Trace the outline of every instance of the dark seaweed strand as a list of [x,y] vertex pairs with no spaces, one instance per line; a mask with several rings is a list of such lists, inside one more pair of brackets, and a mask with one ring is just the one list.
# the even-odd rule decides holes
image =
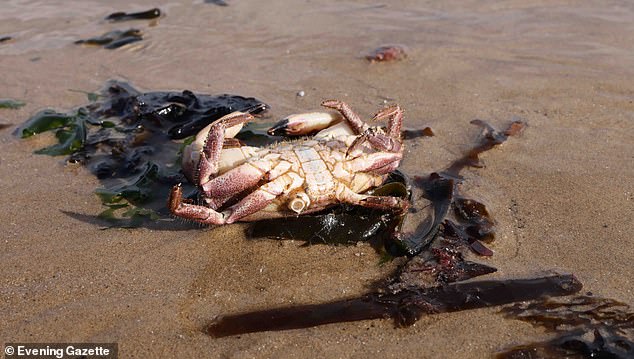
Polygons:
[[133,20],[144,20],[153,19],[157,18],[161,16],[161,10],[159,8],[155,8],[145,11],[132,13],[118,12],[112,13],[104,19],[114,22],[118,21]]
[[557,275],[542,278],[496,281],[483,281],[451,284],[429,288],[413,288],[394,294],[369,293],[360,297],[320,304],[286,307],[226,316],[209,324],[204,330],[213,337],[223,337],[256,332],[298,329],[333,323],[388,318],[393,318],[398,325],[411,325],[423,315],[436,313],[457,311],[494,306],[544,297],[568,295],[577,292],[581,289],[581,284],[573,275]]

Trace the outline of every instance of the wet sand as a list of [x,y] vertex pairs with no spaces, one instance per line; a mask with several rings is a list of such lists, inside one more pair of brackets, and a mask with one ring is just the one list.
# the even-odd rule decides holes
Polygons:
[[[135,2],[132,9],[127,2],[67,1],[33,2],[9,0],[0,14],[0,35],[15,38],[0,44],[0,98],[22,99],[28,105],[18,110],[0,110],[0,123],[19,124],[44,107],[66,110],[85,103],[85,95],[67,90],[97,91],[110,78],[126,79],[142,90],[191,90],[208,93],[233,93],[256,97],[270,104],[273,118],[315,109],[324,98],[343,99],[366,118],[386,102],[398,102],[406,111],[405,127],[431,127],[437,136],[409,141],[401,169],[410,174],[425,174],[445,167],[475,142],[479,130],[468,122],[476,117],[501,127],[516,118],[529,123],[524,133],[483,156],[485,168],[466,170],[462,193],[485,202],[498,225],[493,258],[479,260],[500,269],[488,278],[514,278],[536,276],[554,271],[574,273],[590,292],[634,305],[633,281],[634,180],[634,7],[628,1],[512,1],[484,6],[478,1],[423,2],[413,1],[372,2],[368,1],[255,2],[233,0],[225,8],[197,1]],[[390,273],[396,264],[379,266],[379,256],[368,246],[302,246],[300,241],[246,240],[243,225],[185,230],[115,229],[101,230],[99,224],[74,220],[67,212],[94,215],[103,209],[93,192],[100,184],[86,169],[65,166],[63,158],[32,154],[52,139],[43,135],[24,142],[14,137],[10,128],[0,131],[0,221],[3,235],[0,244],[0,335],[3,342],[119,342],[121,357],[363,357],[376,353],[383,357],[482,358],[513,345],[545,338],[542,331],[522,322],[504,319],[496,308],[424,317],[414,327],[399,329],[386,320],[329,325],[310,329],[213,339],[201,332],[202,327],[217,315],[295,304],[316,303],[358,295]],[[75,40],[130,27],[143,29],[145,40],[113,51],[74,45]],[[404,44],[410,51],[406,61],[370,65],[362,55],[386,42]],[[111,12],[145,10],[157,6],[167,14],[153,26],[147,21],[112,24],[100,20]]]

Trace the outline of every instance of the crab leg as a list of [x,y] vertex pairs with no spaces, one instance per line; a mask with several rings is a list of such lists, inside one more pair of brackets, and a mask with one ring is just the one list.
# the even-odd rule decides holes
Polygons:
[[209,206],[214,209],[218,208],[233,196],[257,185],[260,180],[264,177],[267,172],[271,170],[269,161],[257,161],[252,163],[245,163],[201,185],[202,190]]
[[168,206],[172,214],[204,224],[218,225],[229,224],[249,215],[257,212],[265,207],[286,190],[292,189],[300,186],[302,181],[287,174],[279,177],[273,181],[267,183],[241,200],[241,201],[221,213],[210,207],[186,203],[182,202],[182,187],[179,185],[173,187],[168,200]]
[[398,166],[403,155],[399,152],[389,153],[391,152],[377,152],[346,161],[343,165],[345,169],[348,173],[367,172],[371,172],[375,174],[386,174],[395,170]]
[[223,148],[225,137],[225,129],[227,129],[242,124],[252,120],[253,116],[247,113],[235,112],[221,118],[212,124],[206,139],[198,166],[198,174],[197,179],[198,185],[202,187],[206,183],[218,172],[218,166],[220,159],[220,154]]
[[290,172],[279,177],[272,181],[265,184],[255,191],[251,193],[236,204],[229,208],[230,214],[226,221],[227,224],[232,223],[257,212],[264,208],[279,196],[284,193],[300,187],[304,180],[298,175]]
[[346,156],[347,156],[355,151],[360,148],[363,143],[369,142],[374,149],[381,151],[397,153],[400,152],[401,144],[400,140],[394,138],[390,136],[375,132],[372,128],[370,128],[360,135],[352,142],[347,151]]
[[372,120],[382,120],[388,117],[387,135],[377,132],[371,128],[367,129],[363,133],[359,135],[349,147],[347,154],[351,153],[360,147],[363,143],[368,142],[370,143],[372,147],[380,151],[395,152],[400,152],[401,144],[401,129],[403,114],[403,112],[398,105],[391,105],[376,113]]
[[327,108],[335,109],[341,113],[353,131],[355,135],[359,135],[368,129],[370,127],[365,123],[363,122],[357,114],[353,112],[351,108],[345,103],[341,101],[337,100],[327,100],[323,101],[321,105]]
[[336,197],[339,201],[360,206],[385,210],[393,210],[399,212],[405,211],[409,206],[409,202],[398,197],[386,196],[379,196],[360,194],[356,193],[344,185],[340,183],[336,190]]
[[401,128],[403,116],[403,110],[398,105],[394,104],[386,107],[381,110],[374,115],[373,120],[379,120],[388,119],[387,133],[389,137],[400,140],[401,136]]
[[179,184],[172,188],[168,201],[168,207],[172,214],[204,224],[217,225],[226,224],[224,214],[216,211],[215,210],[205,206],[196,205],[189,203],[184,203],[182,200],[182,188]]

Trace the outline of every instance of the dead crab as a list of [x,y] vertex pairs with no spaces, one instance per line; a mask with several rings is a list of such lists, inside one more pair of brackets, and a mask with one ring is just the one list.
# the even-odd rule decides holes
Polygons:
[[206,205],[188,203],[182,199],[181,185],[173,186],[168,202],[169,209],[174,215],[205,224],[218,225],[242,221],[250,221],[315,212],[337,203],[345,203],[362,206],[401,211],[407,207],[407,202],[399,198],[386,196],[376,196],[363,193],[382,184],[389,173],[397,168],[402,158],[401,128],[403,113],[398,105],[388,106],[377,113],[373,119],[388,119],[387,128],[367,126],[345,103],[335,100],[323,101],[322,106],[337,110],[337,113],[312,113],[289,116],[268,131],[273,134],[303,135],[318,131],[314,136],[288,141],[279,142],[263,148],[246,146],[233,138],[245,123],[253,119],[249,113],[235,112],[216,121],[199,132],[195,141],[185,149],[183,159],[183,170],[189,180],[199,187]]

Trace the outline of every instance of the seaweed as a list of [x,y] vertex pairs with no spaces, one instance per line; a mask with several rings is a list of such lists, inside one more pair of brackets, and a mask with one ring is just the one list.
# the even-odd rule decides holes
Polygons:
[[445,233],[446,227],[442,226],[438,235],[429,248],[413,257],[398,269],[397,273],[388,284],[389,291],[397,292],[403,289],[414,286],[423,287],[427,287],[461,281],[496,272],[498,269],[482,264],[466,260],[462,250],[468,247],[465,243]]
[[451,284],[425,288],[421,287],[411,287],[395,293],[372,293],[358,297],[319,304],[285,307],[226,316],[215,320],[205,326],[204,331],[211,336],[218,338],[256,332],[298,329],[333,323],[392,318],[398,326],[410,326],[424,315],[473,309],[500,305],[550,296],[570,295],[581,290],[581,283],[571,275],[557,275],[542,278],[499,281],[481,281]]
[[460,173],[464,168],[469,167],[479,168],[483,167],[479,159],[479,155],[505,142],[509,137],[518,135],[526,128],[526,123],[522,121],[516,120],[510,123],[504,131],[499,131],[485,121],[476,118],[469,123],[481,127],[483,133],[478,144],[470,150],[462,157],[453,162],[440,174],[453,178],[462,179]]
[[134,42],[141,41],[143,38],[143,34],[141,30],[132,28],[127,30],[115,30],[105,33],[100,36],[82,40],[75,41],[75,44],[101,46],[106,49],[115,49]]
[[[106,49],[115,49],[136,42],[143,40],[143,32],[140,30],[135,28],[131,28],[126,30],[113,30],[98,36],[86,39],[82,39],[75,41],[75,44],[85,45],[100,46]],[[142,20],[155,19],[160,17],[162,13],[160,9],[156,8],[152,8],[152,9],[145,11],[131,13],[121,12],[114,12],[105,17],[105,20],[112,22],[118,22],[130,20]]]
[[40,133],[54,130],[58,143],[35,151],[38,154],[45,154],[53,156],[62,155],[69,155],[79,150],[84,147],[86,136],[86,122],[88,114],[85,109],[81,108],[73,112],[67,113],[60,113],[50,110],[44,110],[39,112],[16,130],[21,138],[27,138]]
[[[473,251],[481,255],[492,255],[492,253],[481,241],[491,241],[494,236],[494,222],[486,209],[485,205],[475,200],[466,198],[459,194],[459,184],[463,179],[460,173],[467,167],[483,167],[478,158],[480,154],[501,144],[511,136],[519,134],[526,124],[520,121],[512,121],[505,130],[499,131],[484,121],[480,120],[475,120],[470,123],[477,125],[483,129],[483,134],[475,145],[463,156],[452,162],[445,170],[438,172],[433,172],[427,177],[415,176],[412,185],[422,191],[414,200],[423,199],[431,202],[432,210],[424,220],[419,220],[415,231],[399,231],[393,233],[394,243],[398,244],[407,255],[413,256],[421,252],[432,241],[442,222],[444,235],[467,242]],[[450,208],[454,209],[453,217],[450,216]]]
[[483,121],[472,122],[483,128],[484,134],[476,145],[462,157],[451,163],[445,171],[435,172],[426,177],[418,176],[412,182],[404,173],[396,172],[384,186],[377,189],[375,194],[400,196],[410,199],[414,204],[408,214],[381,213],[361,214],[368,209],[339,207],[325,213],[291,219],[263,221],[251,225],[251,237],[274,236],[306,239],[310,244],[314,239],[327,243],[350,243],[375,238],[381,238],[381,245],[389,256],[409,256],[386,283],[377,284],[376,290],[356,298],[343,299],[327,303],[288,307],[230,315],[211,322],[205,329],[208,334],[219,337],[262,331],[296,329],[331,323],[383,318],[393,318],[398,326],[413,325],[422,315],[500,305],[550,296],[570,295],[581,290],[582,284],[572,275],[558,275],[531,279],[465,282],[470,279],[495,272],[497,268],[465,259],[465,251],[470,250],[481,256],[490,256],[494,253],[483,245],[481,241],[489,242],[493,239],[495,224],[484,203],[459,195],[458,185],[463,180],[459,173],[468,166],[481,167],[478,155],[505,141],[509,136],[518,134],[526,125],[518,121],[513,122],[503,131],[499,131]]
[[22,107],[26,104],[22,101],[11,99],[0,99],[0,108],[7,109],[17,109]]
[[230,5],[224,0],[204,0],[204,2],[208,4],[212,4],[224,7]]
[[415,203],[422,201],[430,202],[432,206],[413,206],[415,212],[419,212],[418,218],[409,218],[411,215],[403,219],[405,223],[409,222],[414,223],[404,228],[410,228],[396,231],[391,234],[393,248],[399,248],[401,255],[406,255],[413,256],[421,252],[435,237],[451,206],[453,200],[455,184],[453,180],[440,177],[436,173],[432,173],[427,180],[423,181],[419,178],[414,181],[415,185],[422,191],[418,196]]
[[406,261],[387,283],[379,285],[376,290],[358,297],[332,301],[327,303],[285,307],[229,315],[213,320],[203,330],[213,337],[222,337],[262,331],[297,329],[332,323],[377,319],[392,318],[398,326],[411,326],[424,315],[494,306],[539,299],[552,296],[561,296],[573,294],[581,290],[582,284],[572,275],[557,275],[528,279],[497,280],[464,282],[469,279],[495,272],[496,268],[465,260],[462,250],[469,246],[467,242],[448,233],[447,226],[441,226],[438,235],[429,248]]
[[[97,218],[110,221],[111,225],[125,227],[142,225],[145,219],[152,221],[169,216],[163,204],[172,185],[185,181],[180,171],[180,151],[188,140],[183,138],[194,134],[201,128],[221,117],[236,110],[250,110],[257,114],[267,110],[267,105],[253,98],[224,94],[216,96],[197,94],[187,90],[180,92],[153,92],[141,93],[125,82],[113,80],[108,82],[99,93],[85,92],[90,103],[67,112],[60,112],[48,109],[40,111],[16,129],[15,135],[26,138],[45,132],[54,132],[56,139],[56,144],[34,151],[36,153],[54,156],[67,155],[69,163],[84,165],[101,181],[103,187],[95,191],[106,208]],[[185,185],[188,196],[196,194],[193,186]]]
[[489,241],[493,239],[494,233],[494,228],[495,224],[488,212],[485,205],[475,200],[459,197],[454,200],[454,208],[456,216],[458,217],[465,226],[466,232],[470,237],[479,240]]
[[549,332],[555,334],[554,338],[546,341],[519,345],[498,354],[496,358],[503,359],[528,358],[630,358],[634,357],[634,313],[626,304],[610,299],[584,295],[562,300],[551,299],[529,303],[520,303],[501,309],[507,318],[525,321],[544,328]]
[[142,20],[153,19],[157,18],[161,16],[161,10],[157,8],[152,8],[152,9],[145,11],[131,13],[121,12],[117,12],[109,14],[105,19],[113,22],[132,20]]

